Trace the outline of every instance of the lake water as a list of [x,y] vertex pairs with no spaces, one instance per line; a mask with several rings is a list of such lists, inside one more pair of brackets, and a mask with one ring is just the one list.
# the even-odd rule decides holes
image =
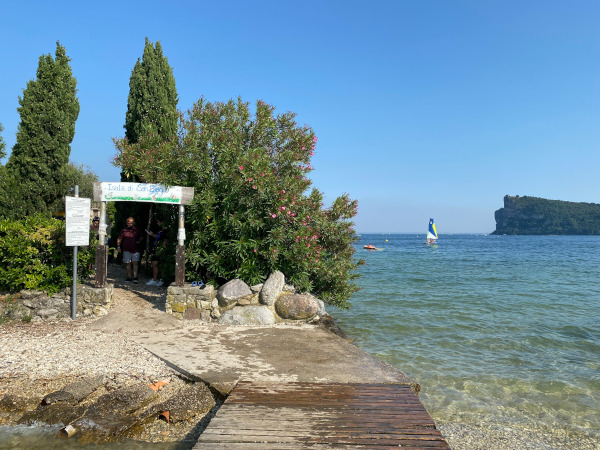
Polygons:
[[[356,255],[366,260],[359,283],[363,289],[353,296],[351,310],[330,310],[338,323],[359,347],[379,357],[417,380],[422,386],[420,397],[438,425],[475,426],[538,437],[540,442],[577,442],[580,438],[592,448],[600,448],[600,237],[546,236],[441,235],[437,246],[424,245],[425,235],[363,234]],[[362,250],[368,242],[384,250],[378,251]]]

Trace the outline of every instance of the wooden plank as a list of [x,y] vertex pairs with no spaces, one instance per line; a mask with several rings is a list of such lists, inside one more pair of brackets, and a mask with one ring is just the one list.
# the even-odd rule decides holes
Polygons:
[[450,448],[410,386],[377,384],[299,383],[264,384],[253,382],[240,382],[233,391],[200,437],[196,449],[225,448],[231,449],[276,448],[396,448],[406,446],[413,448],[432,449]]

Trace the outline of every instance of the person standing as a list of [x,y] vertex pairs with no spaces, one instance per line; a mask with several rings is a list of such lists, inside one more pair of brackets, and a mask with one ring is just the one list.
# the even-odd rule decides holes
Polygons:
[[138,283],[138,267],[140,259],[139,245],[142,241],[143,237],[139,230],[135,226],[134,218],[130,217],[126,219],[126,227],[121,230],[117,239],[117,250],[119,253],[123,252],[123,261],[126,265],[127,273],[126,281],[129,282]]
[[158,230],[157,232],[147,231],[149,236],[154,237],[154,243],[152,249],[152,264],[153,278],[146,283],[148,285],[154,285],[159,287],[163,285],[163,281],[158,279],[159,267],[159,258],[160,248],[166,246],[166,232],[163,228],[163,221],[161,218],[157,218],[156,223],[157,221]]

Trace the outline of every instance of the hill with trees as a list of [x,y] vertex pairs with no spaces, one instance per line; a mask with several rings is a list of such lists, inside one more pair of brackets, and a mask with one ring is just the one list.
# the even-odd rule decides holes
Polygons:
[[525,196],[508,196],[504,196],[504,207],[495,212],[496,230],[491,234],[528,235],[600,235],[600,204],[590,203],[584,203],[554,200]]

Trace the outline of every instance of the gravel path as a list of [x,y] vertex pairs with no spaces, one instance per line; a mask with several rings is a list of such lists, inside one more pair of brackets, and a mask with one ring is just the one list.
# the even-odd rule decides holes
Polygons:
[[[0,326],[0,398],[6,393],[28,396],[46,393],[56,385],[92,375],[104,375],[118,385],[139,381],[155,381],[172,375],[173,371],[163,362],[148,352],[140,345],[129,339],[124,327],[109,327],[108,315],[100,318],[78,318],[74,321],[70,319],[33,323],[14,322]],[[154,315],[163,315],[166,287],[149,287],[145,285],[146,279],[141,279],[138,285],[125,286],[123,267],[111,265],[109,269],[109,282],[115,285],[113,306],[109,315],[114,323],[126,321],[139,329],[153,324],[152,319]]]

